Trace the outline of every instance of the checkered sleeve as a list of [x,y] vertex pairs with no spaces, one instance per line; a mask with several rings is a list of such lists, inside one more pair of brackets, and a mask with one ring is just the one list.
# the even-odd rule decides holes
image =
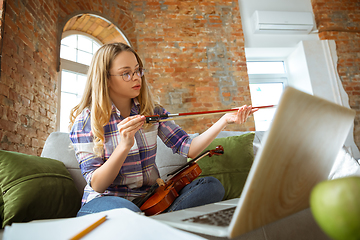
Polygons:
[[[172,149],[173,153],[177,153],[185,157],[187,157],[192,140],[188,134],[180,127],[173,121],[167,121],[165,122],[160,122],[159,125],[158,131],[158,135],[160,138],[165,144],[167,146]],[[160,115],[169,113],[163,108],[157,108],[155,112]]]
[[76,119],[72,128],[70,132],[70,138],[72,142],[75,152],[76,157],[78,161],[81,171],[87,183],[90,185],[93,172],[104,163],[103,157],[98,157],[94,152],[93,148],[94,148],[93,138],[91,130],[90,112],[89,109],[85,109]]

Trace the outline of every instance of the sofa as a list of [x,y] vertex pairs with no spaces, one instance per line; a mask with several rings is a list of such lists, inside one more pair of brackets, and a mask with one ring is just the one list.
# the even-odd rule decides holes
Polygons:
[[[251,239],[256,240],[287,239],[298,240],[302,239],[306,240],[317,239],[315,240],[329,239],[318,226],[312,216],[310,209],[306,209],[302,211],[280,220],[262,227],[253,231],[235,238],[240,240]],[[49,135],[46,141],[40,158],[45,158],[54,159],[62,162],[70,174],[75,187],[80,197],[86,184],[82,175],[67,133],[59,132],[54,132]],[[261,146],[264,133],[258,131],[254,132],[222,131],[212,143],[216,144],[221,143],[228,144],[229,141],[234,142],[233,139],[237,137],[236,142],[242,136],[246,148],[249,149],[249,141],[251,140],[250,144],[251,150],[248,151],[248,159],[252,160]],[[156,161],[161,178],[165,178],[166,174],[172,170],[186,163],[189,160],[184,157],[172,153],[172,150],[166,147],[158,137],[158,149]],[[241,179],[246,180],[247,173],[251,166],[249,164],[245,166],[241,166]],[[214,168],[208,165],[209,159],[204,164],[204,169],[208,169],[209,175],[211,175]],[[224,147],[225,152],[229,149],[232,151],[245,151],[235,145],[233,149]],[[208,239],[223,239],[204,235],[199,235]],[[230,198],[239,193],[229,191]],[[192,138],[199,134],[191,134]],[[238,173],[235,173],[236,177],[240,177]],[[232,174],[225,174],[227,178]],[[3,230],[1,230],[0,237],[2,237]],[[217,161],[215,156],[212,161]],[[236,189],[236,191],[241,191],[241,189]],[[228,179],[220,179],[226,181]]]

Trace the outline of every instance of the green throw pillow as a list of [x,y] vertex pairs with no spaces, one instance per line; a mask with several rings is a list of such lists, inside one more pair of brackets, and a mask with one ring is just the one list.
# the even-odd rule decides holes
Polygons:
[[225,195],[223,199],[224,200],[240,197],[242,191],[250,169],[254,160],[253,143],[255,133],[251,132],[238,136],[234,136],[214,139],[212,143],[205,150],[210,150],[214,149],[219,145],[223,146],[224,150],[224,154],[220,155],[214,155],[211,157],[204,157],[197,162],[202,171],[201,175],[198,177],[212,176],[216,178],[221,182],[225,189]]
[[2,220],[2,226],[9,225],[14,222],[25,222],[38,219],[44,219],[68,217],[74,217],[80,208],[81,201],[81,197],[75,186],[70,174],[63,163],[56,160],[23,154],[15,152],[4,151],[0,150],[0,188],[2,195],[0,202],[0,217]]

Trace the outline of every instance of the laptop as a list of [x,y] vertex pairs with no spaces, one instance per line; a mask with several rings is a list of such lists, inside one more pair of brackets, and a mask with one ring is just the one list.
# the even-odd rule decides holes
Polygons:
[[[160,214],[152,217],[157,220],[177,228],[193,232],[215,236],[233,238],[303,210],[309,207],[309,198],[312,188],[319,182],[327,179],[337,155],[346,139],[355,116],[355,111],[289,87],[284,90],[269,130],[264,134],[263,143],[254,160],[242,192],[239,198],[173,212]],[[212,225],[205,219],[209,216],[215,215],[217,211],[234,212],[227,225],[221,226]]]

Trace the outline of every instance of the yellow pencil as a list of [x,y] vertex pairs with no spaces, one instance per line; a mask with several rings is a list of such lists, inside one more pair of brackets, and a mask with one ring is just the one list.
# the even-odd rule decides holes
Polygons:
[[76,235],[73,237],[69,239],[72,240],[78,240],[80,239],[93,230],[105,221],[107,216],[106,215],[104,216],[92,224],[88,227],[84,229],[84,230],[80,232]]

